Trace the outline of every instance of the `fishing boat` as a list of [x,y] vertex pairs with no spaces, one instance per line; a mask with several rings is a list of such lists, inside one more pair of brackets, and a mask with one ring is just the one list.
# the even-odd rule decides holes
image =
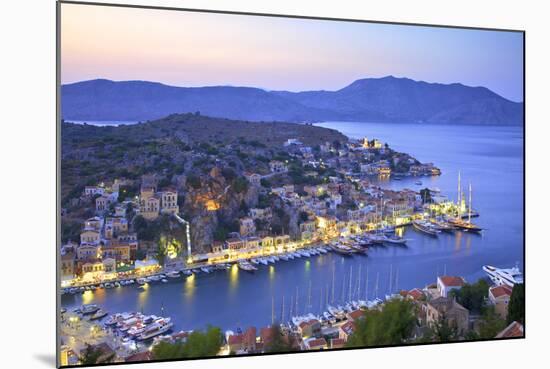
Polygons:
[[421,220],[414,220],[413,223],[413,227],[417,230],[423,233],[427,234],[431,236],[436,236],[442,231],[440,231],[436,229],[428,222]]
[[289,260],[293,260],[295,258],[294,253],[290,252],[286,254],[288,255],[287,256]]
[[317,249],[320,253],[324,254],[328,253],[328,251],[322,247],[318,247]]
[[186,270],[183,270],[183,274],[186,276],[190,276],[194,273],[190,270],[188,269],[184,269]]
[[281,255],[278,257],[284,261],[288,261],[289,260],[288,256],[283,254],[284,255]]
[[250,262],[256,265],[259,265],[260,263],[261,262],[257,259],[254,258],[250,259]]
[[303,256],[298,252],[297,251],[293,253],[293,256],[296,258],[300,258]]
[[99,320],[103,318],[108,315],[108,312],[105,311],[101,309],[100,309],[94,313],[90,316],[89,320],[91,321],[95,320]]
[[257,261],[260,261],[258,262],[266,266],[268,265],[268,260],[265,258],[261,258]]

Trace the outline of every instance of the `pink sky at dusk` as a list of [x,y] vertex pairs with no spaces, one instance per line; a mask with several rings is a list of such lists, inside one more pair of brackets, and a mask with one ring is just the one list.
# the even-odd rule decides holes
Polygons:
[[514,101],[521,101],[523,92],[523,39],[521,33],[424,27],[250,16],[68,4],[63,4],[61,10],[61,79],[63,84],[98,78],[117,80],[149,80],[177,86],[235,85],[295,91],[321,89],[333,90],[341,88],[357,79],[390,75],[434,82],[449,83],[458,82],[474,86],[484,86]]

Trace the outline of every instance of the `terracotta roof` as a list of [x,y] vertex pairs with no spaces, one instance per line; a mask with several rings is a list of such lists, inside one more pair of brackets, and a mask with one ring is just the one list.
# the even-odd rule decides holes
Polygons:
[[494,298],[498,298],[502,296],[506,296],[510,297],[512,293],[512,288],[506,285],[501,285],[503,286],[497,286],[491,287],[489,291],[493,296]]
[[348,321],[339,328],[344,332],[349,335],[350,334],[355,330],[355,325],[353,322],[349,321]]
[[494,338],[503,338],[520,337],[524,337],[524,326],[516,321],[514,321],[504,329],[504,330],[497,334],[498,335]]
[[345,344],[345,340],[344,340],[340,338],[333,338],[335,339],[331,339],[331,348],[343,347]]
[[243,340],[243,335],[241,334],[237,334],[239,335],[232,335],[228,337],[228,343],[229,345],[242,344]]
[[440,276],[442,277],[438,277],[444,285],[448,287],[451,286],[456,287],[460,287],[464,285],[465,283],[464,279],[462,277],[452,276]]
[[351,312],[347,316],[353,320],[356,320],[360,318],[364,317],[364,311],[360,310],[356,310]]
[[326,346],[327,344],[326,340],[323,338],[317,338],[319,339],[315,339],[308,341],[308,345],[310,348],[315,347],[319,347]]
[[408,292],[408,296],[412,297],[415,300],[417,300],[423,297],[424,295],[424,294],[420,289],[416,288],[409,291]]

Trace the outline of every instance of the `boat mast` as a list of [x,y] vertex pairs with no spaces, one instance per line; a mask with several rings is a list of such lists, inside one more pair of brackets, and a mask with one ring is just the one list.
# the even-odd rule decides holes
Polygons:
[[296,288],[296,297],[295,301],[296,309],[295,313],[298,317],[299,312],[298,297],[298,285]]
[[468,214],[468,222],[470,225],[471,221],[472,205],[472,187],[470,182],[469,185],[469,197]]
[[369,278],[368,267],[367,265],[366,275],[367,273],[366,278],[365,296],[365,300],[368,301],[368,284]]
[[359,301],[360,297],[361,277],[361,267],[362,265],[360,263],[359,268],[357,283],[357,290],[356,288],[357,297],[356,297]]
[[462,198],[461,197],[461,173],[459,170],[458,175],[458,189],[457,196],[458,214],[459,219],[461,215]]
[[378,293],[379,277],[379,273],[378,271],[376,276],[375,293],[375,297],[378,298]]
[[284,299],[284,294],[282,297],[282,304],[281,319],[281,323],[284,323],[284,314],[285,310]]
[[275,321],[274,304],[274,298],[272,295],[272,310],[271,314],[272,326],[274,325]]
[[395,289],[398,293],[399,291],[398,287],[399,273],[399,269],[398,267],[396,271],[395,285]]
[[390,268],[389,283],[389,292],[390,296],[392,292],[392,276],[393,272],[392,268],[392,264],[390,264]]
[[335,285],[335,261],[333,264],[332,272],[333,270],[332,281],[332,290],[331,303],[334,303]]
[[306,311],[310,310],[312,308],[311,299],[311,280],[309,281],[308,294],[308,298]]

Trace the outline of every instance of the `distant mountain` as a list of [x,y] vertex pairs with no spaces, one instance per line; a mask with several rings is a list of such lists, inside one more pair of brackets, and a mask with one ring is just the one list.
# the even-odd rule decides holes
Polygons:
[[408,122],[455,124],[478,124],[523,125],[523,104],[510,101],[483,87],[471,87],[460,84],[446,84],[430,83],[389,76],[390,77],[361,79],[337,91],[308,91],[304,92],[270,91],[247,87],[200,87],[192,88],[168,86],[163,84],[144,81],[129,81],[117,82],[101,79],[62,85],[62,115],[65,120],[88,120],[92,121],[113,120],[152,120],[176,113],[199,112],[209,116],[252,121],[284,121],[293,122],[338,120],[345,121]]

